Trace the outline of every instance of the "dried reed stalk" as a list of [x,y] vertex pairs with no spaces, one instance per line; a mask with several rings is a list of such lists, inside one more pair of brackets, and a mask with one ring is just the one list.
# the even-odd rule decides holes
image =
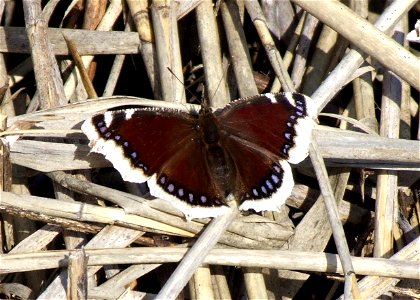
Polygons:
[[[253,250],[225,248],[216,248],[211,250],[204,260],[204,264],[209,264],[233,266],[263,267],[318,272],[329,272],[343,274],[343,270],[338,255],[328,253],[279,250]],[[355,272],[361,275],[369,275],[362,282],[376,280],[388,280],[388,282],[405,278],[418,278],[419,259],[418,246],[420,240],[417,238],[401,250],[390,259],[385,258],[351,257]],[[173,247],[138,247],[115,249],[101,249],[90,247],[86,249],[86,253],[90,258],[88,262],[88,266],[98,266],[108,264],[154,264],[174,262],[179,262],[188,250],[187,248]],[[42,251],[14,254],[4,254],[0,256],[3,263],[0,267],[1,274],[59,267],[67,264],[69,250],[55,250],[53,251]],[[372,278],[377,275],[383,278]],[[113,226],[107,229],[112,230]]]

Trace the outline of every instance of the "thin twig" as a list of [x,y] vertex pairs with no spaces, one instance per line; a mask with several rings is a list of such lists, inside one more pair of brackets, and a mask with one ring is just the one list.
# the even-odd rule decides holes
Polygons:
[[267,25],[259,3],[255,0],[244,1],[247,10],[250,15],[252,20],[261,40],[274,71],[279,79],[284,91],[288,91],[290,92],[294,91],[293,83],[292,82],[285,66],[282,58],[275,44]]
[[[117,54],[119,55],[116,55],[111,69],[108,78],[103,94],[104,97],[113,95],[119,76],[121,72],[126,55],[121,54]],[[126,23],[125,27],[124,32],[130,32],[131,30],[131,24],[130,26],[131,17],[130,20]]]
[[235,74],[235,78],[238,86],[240,96],[245,97],[259,94],[252,71],[251,61],[246,40],[241,21],[237,4],[231,0],[229,1],[223,1],[221,5],[221,14],[222,16],[230,54],[232,61],[232,66]]
[[77,47],[74,42],[63,34],[63,37],[66,42],[67,45],[75,63],[78,69],[83,84],[85,88],[88,95],[88,98],[97,98],[98,96],[93,85],[91,80],[90,79],[87,71],[83,63],[83,61],[77,49]]
[[343,227],[340,221],[335,199],[334,198],[332,189],[328,179],[328,175],[321,155],[317,148],[316,140],[312,140],[309,151],[312,163],[316,172],[318,180],[320,186],[328,216],[332,229],[335,242],[345,274],[345,298],[348,299],[353,298],[358,299],[361,297],[357,287],[355,273],[353,268]]
[[[315,30],[320,22],[319,20],[310,14],[308,14],[305,20],[305,23],[302,32],[300,36],[299,46],[296,51],[295,55],[295,59],[292,71],[291,76],[292,81],[296,90],[300,90],[301,85],[305,71],[307,67],[308,62],[307,61],[311,44],[313,43],[313,39],[315,32]],[[325,61],[325,58],[321,60]]]
[[31,49],[32,60],[38,89],[39,92],[40,106],[45,109],[65,104],[67,102],[63,88],[63,84],[56,60],[47,33],[47,21],[42,18],[41,9],[41,1],[36,1],[24,0],[23,4],[27,34]]
[[214,14],[212,8],[212,2],[209,0],[204,0],[201,4],[197,6],[196,10],[197,28],[201,47],[201,51],[204,68],[208,100],[211,107],[218,108],[225,106],[229,101],[226,80],[222,67],[222,54],[219,34]]

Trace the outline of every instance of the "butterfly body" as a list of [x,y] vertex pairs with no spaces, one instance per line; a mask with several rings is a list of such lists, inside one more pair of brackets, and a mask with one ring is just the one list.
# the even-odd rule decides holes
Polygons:
[[151,194],[170,201],[191,218],[216,216],[222,214],[228,209],[227,202],[233,197],[238,203],[240,209],[269,210],[276,210],[290,194],[293,186],[293,180],[289,163],[299,162],[306,157],[313,121],[314,111],[309,98],[300,94],[267,94],[235,101],[223,108],[213,112],[208,108],[203,108],[198,112],[188,113],[176,110],[166,109],[142,108],[108,112],[94,116],[83,124],[82,129],[91,141],[93,151],[103,153],[113,164],[125,180],[136,182],[148,182]]
[[204,158],[208,167],[211,178],[210,182],[213,182],[214,188],[217,192],[217,197],[218,201],[225,203],[224,198],[230,194],[233,183],[233,179],[235,175],[235,170],[230,155],[223,146],[223,137],[217,119],[210,109],[201,109],[199,115],[198,129],[199,128],[201,135],[199,139],[203,154],[203,158]]

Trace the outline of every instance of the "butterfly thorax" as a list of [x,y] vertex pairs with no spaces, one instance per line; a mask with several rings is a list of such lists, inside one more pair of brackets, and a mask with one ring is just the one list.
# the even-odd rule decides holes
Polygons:
[[208,168],[211,170],[210,174],[214,174],[214,181],[217,187],[223,195],[223,197],[227,195],[231,189],[231,185],[234,177],[234,169],[232,164],[232,160],[229,155],[224,149],[223,144],[223,138],[221,137],[217,119],[210,109],[200,111],[199,118],[200,133],[204,144],[205,152],[205,156]]

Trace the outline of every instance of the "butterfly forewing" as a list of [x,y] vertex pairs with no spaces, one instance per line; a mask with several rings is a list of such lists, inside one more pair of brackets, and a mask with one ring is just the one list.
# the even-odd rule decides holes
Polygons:
[[271,152],[281,158],[283,158],[293,163],[298,163],[306,157],[310,138],[309,135],[313,126],[313,105],[310,99],[302,94],[290,93],[283,93],[281,94],[268,94],[251,97],[233,102],[224,108],[215,112],[221,125],[222,130],[226,131],[230,134],[253,143],[254,144]]
[[223,192],[218,190],[213,183],[211,175],[204,159],[204,146],[201,140],[200,135],[197,116],[174,110],[160,109],[131,109],[119,111],[111,111],[94,116],[83,124],[82,129],[92,142],[93,150],[103,154],[121,174],[124,180],[141,183],[147,181],[152,195],[173,201],[188,216],[193,215],[212,216],[221,214],[223,210],[217,209],[225,204]]
[[[112,162],[114,166],[121,174],[124,179],[133,182],[143,182],[162,167],[185,141],[191,139],[194,132],[190,129],[193,123],[193,118],[188,114],[181,112],[171,110],[153,109],[129,109],[118,111],[110,111],[103,114],[99,114],[88,120],[83,124],[82,129],[92,142],[93,150],[104,154]],[[167,143],[168,139],[171,143]]]

